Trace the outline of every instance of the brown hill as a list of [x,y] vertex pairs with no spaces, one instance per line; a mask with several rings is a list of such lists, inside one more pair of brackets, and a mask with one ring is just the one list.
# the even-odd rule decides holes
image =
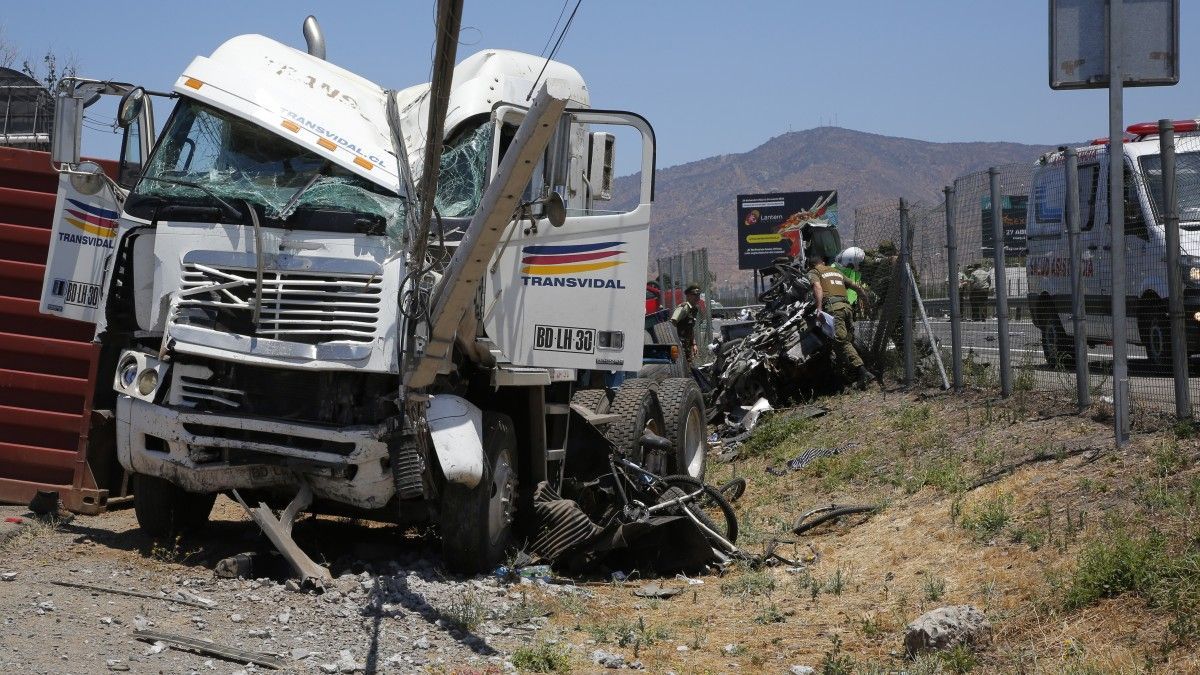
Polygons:
[[[901,197],[917,200],[940,201],[940,190],[960,175],[1004,164],[1032,162],[1049,147],[1000,142],[938,143],[873,134],[835,127],[822,127],[780,135],[745,153],[718,156],[658,170],[651,233],[651,269],[656,258],[680,251],[706,246],[718,283],[738,277],[734,231],[736,220],[735,196],[741,194],[833,189],[839,190],[839,210],[844,240],[849,241],[853,231],[853,209]],[[617,195],[632,194],[637,175],[618,178]]]

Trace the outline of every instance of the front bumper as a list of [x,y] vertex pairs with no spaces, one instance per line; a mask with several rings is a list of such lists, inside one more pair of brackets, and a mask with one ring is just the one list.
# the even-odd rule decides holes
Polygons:
[[359,508],[372,509],[382,508],[394,496],[394,482],[388,466],[388,451],[377,427],[331,428],[248,417],[185,412],[119,394],[117,402],[117,447],[119,463],[129,471],[163,478],[191,492],[218,492],[233,489],[274,488],[295,488],[302,478],[310,484],[315,496]]

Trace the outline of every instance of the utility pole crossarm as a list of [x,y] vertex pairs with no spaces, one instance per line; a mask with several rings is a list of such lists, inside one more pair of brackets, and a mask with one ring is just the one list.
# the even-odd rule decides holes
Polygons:
[[511,221],[538,162],[556,128],[569,96],[569,89],[562,80],[548,79],[540,90],[484,194],[479,207],[432,297],[428,339],[424,350],[407,369],[405,387],[420,388],[430,384],[450,353],[461,318],[471,305],[504,232]]

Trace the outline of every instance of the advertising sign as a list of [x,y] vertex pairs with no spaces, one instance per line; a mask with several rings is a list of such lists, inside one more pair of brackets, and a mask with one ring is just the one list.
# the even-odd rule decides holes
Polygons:
[[795,257],[801,253],[801,231],[809,222],[838,226],[837,190],[801,192],[741,195],[737,196],[737,215],[738,269],[760,269],[771,265],[775,258],[784,255]]
[[[1026,236],[1026,210],[1028,197],[1024,195],[1002,196],[1001,214],[1004,237],[1004,251],[1006,258],[1026,256],[1028,250]],[[982,219],[982,254],[986,259],[992,256],[995,247],[990,194],[981,198]]]

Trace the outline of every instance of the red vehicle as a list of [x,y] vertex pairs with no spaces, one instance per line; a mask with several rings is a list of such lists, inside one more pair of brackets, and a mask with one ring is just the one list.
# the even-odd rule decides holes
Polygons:
[[[665,302],[664,292],[656,281],[651,281],[646,283],[646,314],[649,315],[663,309],[672,308],[681,304],[685,301],[684,292],[682,288],[669,289],[669,291],[674,297],[674,302],[670,303]],[[698,307],[703,311],[705,304],[705,300],[702,296]]]

